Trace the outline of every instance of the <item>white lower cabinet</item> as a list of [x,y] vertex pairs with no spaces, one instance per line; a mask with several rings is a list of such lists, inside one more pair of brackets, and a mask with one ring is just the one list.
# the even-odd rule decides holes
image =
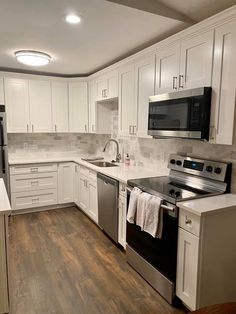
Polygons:
[[64,163],[60,163],[58,167],[58,203],[60,204],[69,203],[74,201],[74,182],[75,164],[72,162],[68,162]]
[[176,292],[178,297],[187,305],[193,310],[196,306],[197,273],[198,269],[198,258],[199,238],[189,232],[179,228],[178,241],[178,258],[177,277],[178,277],[177,281]]
[[[235,261],[236,259],[235,240],[236,235],[235,222],[236,218],[235,201],[233,206],[229,206],[224,196],[211,197],[207,204],[204,198],[197,200],[182,202],[178,203],[179,209],[179,221],[178,242],[177,265],[176,294],[190,310],[195,310],[210,305],[235,301],[236,297],[236,287],[234,279],[236,275]],[[204,203],[211,208],[216,208],[216,210],[209,210],[208,214],[198,215],[192,212],[192,208],[199,208],[199,212],[204,211]],[[230,199],[232,195],[230,193],[226,199]],[[225,208],[221,206],[216,204],[221,204],[225,204]],[[223,203],[221,203],[220,197],[224,198]]]
[[57,204],[57,193],[58,189],[57,174],[57,164],[54,163],[50,164],[45,164],[20,165],[11,166],[10,169],[11,195],[11,203],[13,211],[16,210],[27,209],[32,208],[52,205]]
[[118,242],[122,245],[125,250],[126,247],[126,214],[127,208],[126,203],[127,205],[126,198],[126,185],[122,183],[120,183],[119,186],[119,205],[118,228]]
[[79,170],[77,174],[78,177],[76,181],[77,181],[78,198],[77,205],[93,220],[97,223],[98,223],[98,206],[97,185],[97,177],[96,172],[90,170],[82,166],[79,166]]

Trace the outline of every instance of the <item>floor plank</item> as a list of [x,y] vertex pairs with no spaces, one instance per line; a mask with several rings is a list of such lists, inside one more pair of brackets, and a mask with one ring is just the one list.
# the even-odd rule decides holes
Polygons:
[[124,253],[117,248],[83,213],[76,208],[68,208],[14,216],[10,220],[10,267],[12,287],[12,314],[41,314],[45,313],[68,314],[118,313],[123,314],[155,313],[166,314],[183,314],[183,310],[173,308],[134,271],[126,262]]

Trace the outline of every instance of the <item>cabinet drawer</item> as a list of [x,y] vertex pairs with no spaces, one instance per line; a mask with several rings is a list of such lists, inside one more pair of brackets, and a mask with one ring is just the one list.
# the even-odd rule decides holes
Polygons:
[[89,172],[90,170],[88,168],[81,166],[79,168],[80,173],[86,176],[87,177],[89,177]]
[[180,208],[179,221],[179,226],[193,234],[197,236],[201,235],[200,234],[200,217],[194,214],[184,210]]
[[97,182],[97,173],[93,171],[89,170],[89,179],[95,182]]
[[119,184],[119,195],[121,195],[125,197],[126,197],[126,184],[120,183]]
[[17,175],[11,176],[11,193],[17,192],[30,191],[48,189],[56,189],[57,187],[57,172],[53,172],[49,173],[43,173],[27,174]]
[[57,190],[55,189],[52,189],[48,190],[34,191],[28,192],[24,192],[12,193],[12,206],[13,210],[25,209],[37,207],[46,206],[50,205],[57,204]]
[[36,173],[55,172],[57,172],[57,164],[55,163],[43,163],[41,164],[31,164],[19,165],[11,166],[10,169],[10,174],[13,175],[23,174]]

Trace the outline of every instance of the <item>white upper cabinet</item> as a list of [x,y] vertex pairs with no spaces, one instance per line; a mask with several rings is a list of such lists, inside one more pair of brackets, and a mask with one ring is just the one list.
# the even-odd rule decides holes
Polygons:
[[70,132],[87,133],[88,131],[88,97],[87,82],[76,82],[72,83],[69,83],[69,128]]
[[135,63],[135,93],[137,104],[137,136],[142,137],[151,137],[147,135],[148,129],[148,121],[149,99],[150,96],[154,95],[155,75],[155,54],[148,56],[144,57]]
[[119,133],[122,135],[133,135],[136,133],[137,119],[137,108],[135,100],[135,71],[134,64],[128,64],[121,68],[119,72]]
[[51,84],[49,81],[29,80],[29,91],[30,111],[31,131],[40,133],[47,132],[53,132],[52,123],[52,114],[51,91]]
[[30,131],[29,127],[30,127],[29,103],[29,91],[28,80],[17,78],[5,78],[5,97],[7,120],[7,131],[10,133],[25,133]]
[[53,131],[56,132],[68,132],[69,128],[69,119],[68,114],[69,116],[68,103],[68,87],[67,83],[61,82],[52,82],[52,104],[53,126]]
[[234,121],[235,115],[236,77],[236,68],[235,64],[236,48],[236,21],[232,21],[217,28],[215,32],[215,47],[213,71],[213,75],[212,88],[213,88],[212,99],[211,126],[211,141],[219,144],[227,144],[232,145],[234,142],[235,125]]
[[189,39],[183,40],[181,44],[181,56],[180,67],[179,84],[179,88],[192,88],[206,86],[211,86],[212,73],[213,53],[214,31],[212,30],[205,33],[203,33]]
[[110,99],[118,97],[118,72],[116,71],[111,71],[99,78],[98,77],[97,84],[97,100],[100,101],[106,99]]
[[5,104],[4,91],[4,84],[3,77],[0,77],[0,104]]
[[180,59],[180,44],[179,42],[171,46],[168,46],[160,50],[156,55],[156,81],[155,94],[158,94],[172,92],[178,90],[179,67]]
[[96,82],[94,81],[90,81],[88,85],[89,93],[89,133],[96,133],[96,103],[97,95]]

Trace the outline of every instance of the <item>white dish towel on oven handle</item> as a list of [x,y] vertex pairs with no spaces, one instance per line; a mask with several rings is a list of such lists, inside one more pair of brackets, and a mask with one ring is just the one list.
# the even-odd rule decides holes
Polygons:
[[129,206],[128,207],[127,220],[128,222],[134,224],[136,220],[137,206],[138,199],[139,195],[143,192],[139,189],[140,188],[134,187],[130,194]]
[[147,203],[145,211],[145,218],[144,223],[143,230],[151,235],[156,238],[160,238],[162,237],[163,223],[163,210],[161,206],[163,200],[160,198],[156,196],[151,196]]

